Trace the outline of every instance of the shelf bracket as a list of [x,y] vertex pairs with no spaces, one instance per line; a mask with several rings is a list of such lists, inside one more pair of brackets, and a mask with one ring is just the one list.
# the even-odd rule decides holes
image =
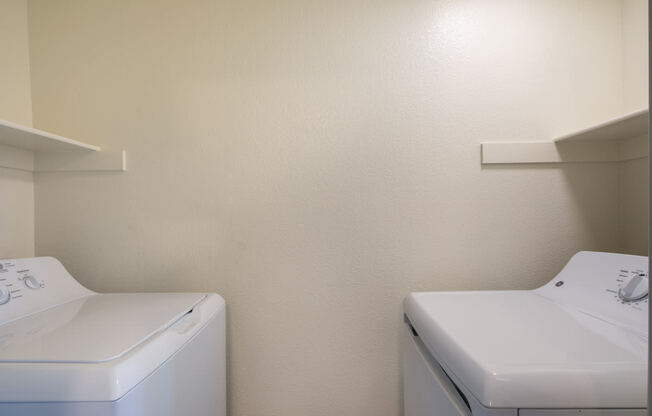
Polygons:
[[34,172],[41,172],[103,171],[126,171],[126,152],[124,150],[112,152],[110,151],[88,152],[36,152],[34,155]]

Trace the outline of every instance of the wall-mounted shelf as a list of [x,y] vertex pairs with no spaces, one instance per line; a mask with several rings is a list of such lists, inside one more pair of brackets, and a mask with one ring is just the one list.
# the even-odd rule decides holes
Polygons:
[[126,171],[126,151],[111,152],[101,151],[100,147],[78,141],[29,127],[6,121],[0,119],[0,167],[39,172],[66,171]]
[[556,142],[584,141],[619,140],[623,140],[628,139],[646,134],[648,130],[648,126],[649,108],[644,108],[609,120],[602,123],[560,136],[552,140]]
[[482,164],[542,163],[589,162],[616,162],[636,159],[648,156],[648,124],[649,110],[645,108],[583,129],[559,136],[551,141],[515,142],[487,142],[481,144],[482,154]]

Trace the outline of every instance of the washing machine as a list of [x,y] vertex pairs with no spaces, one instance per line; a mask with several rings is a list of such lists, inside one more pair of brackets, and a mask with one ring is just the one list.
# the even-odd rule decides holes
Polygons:
[[182,415],[205,416],[222,416],[226,415],[225,378],[225,302],[219,295],[206,293],[97,294],[80,285],[55,258],[48,257],[0,260],[0,416],[175,416]]
[[648,257],[595,252],[578,252],[558,275],[547,284],[534,290],[411,293],[404,301],[403,358],[404,416],[455,416],[459,415],[524,416],[605,416],[609,415],[642,416],[647,414],[648,288]]

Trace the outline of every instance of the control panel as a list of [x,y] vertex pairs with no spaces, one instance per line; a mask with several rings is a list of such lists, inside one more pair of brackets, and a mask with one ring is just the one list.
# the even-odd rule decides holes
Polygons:
[[550,282],[536,291],[540,294],[547,297],[560,304],[575,308],[604,320],[629,328],[647,337],[648,307],[649,300],[648,291],[649,281],[647,257],[622,254],[594,252],[580,252],[575,255],[558,275]]
[[82,286],[68,273],[59,261],[51,257],[0,260],[0,325],[8,322],[93,293]]

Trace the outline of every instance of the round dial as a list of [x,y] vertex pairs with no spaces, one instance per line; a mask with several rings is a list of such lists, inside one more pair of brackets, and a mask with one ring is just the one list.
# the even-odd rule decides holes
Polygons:
[[9,290],[5,287],[0,287],[0,305],[6,304],[10,299],[10,294]]
[[618,293],[620,299],[626,302],[630,302],[634,301],[641,300],[648,296],[648,278],[646,274],[641,273],[629,278],[624,281]]
[[40,289],[40,282],[33,276],[25,276],[23,279],[24,285],[31,289],[36,290]]

